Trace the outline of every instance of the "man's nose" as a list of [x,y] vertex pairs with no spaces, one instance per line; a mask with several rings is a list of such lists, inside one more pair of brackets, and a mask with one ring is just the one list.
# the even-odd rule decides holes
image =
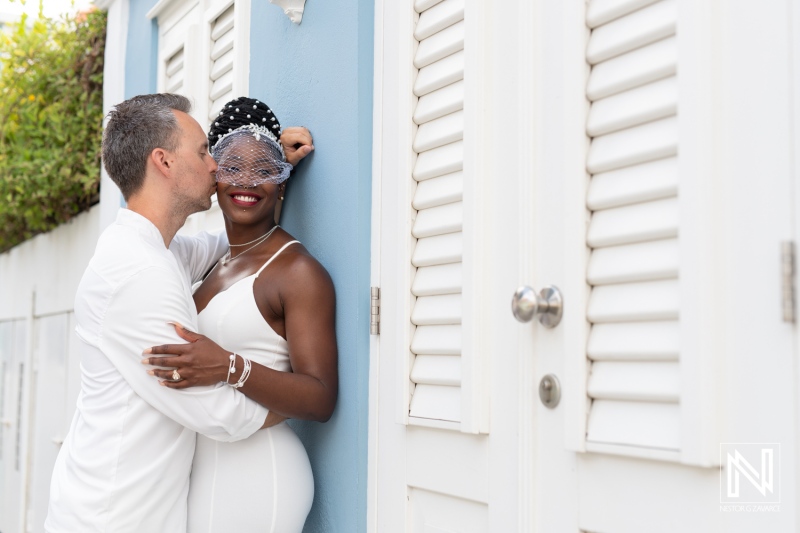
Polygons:
[[209,169],[210,172],[215,173],[216,173],[218,169],[218,165],[216,161],[212,158],[210,158],[211,162]]

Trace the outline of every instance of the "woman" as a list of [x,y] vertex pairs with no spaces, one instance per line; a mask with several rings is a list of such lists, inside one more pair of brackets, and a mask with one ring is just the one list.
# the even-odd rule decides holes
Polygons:
[[282,533],[301,532],[313,498],[313,481],[306,451],[290,427],[282,422],[287,418],[328,421],[335,406],[338,383],[336,342],[334,328],[335,296],[330,276],[299,242],[275,223],[276,208],[283,197],[290,169],[277,136],[281,126],[267,105],[245,97],[228,102],[209,132],[210,151],[217,163],[217,197],[224,216],[230,247],[194,293],[201,335],[175,327],[188,344],[153,347],[152,354],[178,354],[174,357],[149,357],[149,364],[169,368],[149,370],[167,387],[180,388],[226,382],[270,409],[267,428],[240,442],[222,443],[198,435],[190,485],[188,532],[268,531]]

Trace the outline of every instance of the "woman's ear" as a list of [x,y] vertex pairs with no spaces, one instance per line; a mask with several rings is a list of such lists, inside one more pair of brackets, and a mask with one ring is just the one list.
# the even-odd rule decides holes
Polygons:
[[278,189],[278,197],[279,201],[276,203],[275,214],[275,223],[278,224],[280,220],[280,217],[282,209],[282,204],[284,199],[285,189],[285,184],[281,184]]

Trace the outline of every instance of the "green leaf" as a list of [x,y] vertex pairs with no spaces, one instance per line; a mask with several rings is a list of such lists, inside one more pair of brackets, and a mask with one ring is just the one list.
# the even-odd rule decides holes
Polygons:
[[102,83],[106,14],[95,10],[81,23],[69,18],[53,19],[23,16],[10,33],[0,34],[0,252],[5,250],[40,232],[49,230],[89,207],[99,191],[100,164],[99,151],[102,134]]

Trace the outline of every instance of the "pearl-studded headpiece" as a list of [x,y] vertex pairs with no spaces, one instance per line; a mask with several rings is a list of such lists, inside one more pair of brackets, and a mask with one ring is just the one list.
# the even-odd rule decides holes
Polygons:
[[271,109],[264,103],[248,97],[239,97],[225,104],[212,124],[209,130],[208,137],[210,150],[228,134],[247,126],[254,134],[257,132],[277,142],[281,134],[281,125]]
[[265,104],[250,98],[241,97],[226,103],[211,127],[208,135],[211,154],[218,163],[217,181],[244,187],[252,187],[265,183],[281,183],[288,178],[293,167],[286,162],[283,148],[279,141],[280,125],[270,108]]

